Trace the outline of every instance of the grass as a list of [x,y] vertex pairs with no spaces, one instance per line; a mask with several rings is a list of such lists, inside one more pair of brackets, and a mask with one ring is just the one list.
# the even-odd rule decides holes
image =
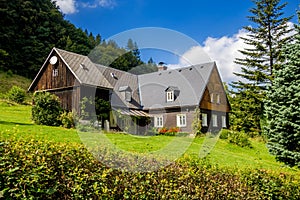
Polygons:
[[74,143],[81,144],[90,141],[94,142],[99,141],[104,144],[108,143],[113,146],[124,151],[145,154],[161,154],[169,156],[187,155],[194,158],[201,156],[207,156],[211,163],[223,167],[246,169],[262,169],[271,170],[277,172],[281,172],[294,173],[300,176],[300,170],[286,167],[281,163],[276,162],[275,158],[268,153],[265,143],[255,139],[251,140],[252,148],[244,148],[231,144],[224,140],[207,137],[193,138],[182,137],[160,136],[147,137],[135,136],[128,134],[122,134],[108,133],[104,134],[94,133],[81,133],[74,129],[67,129],[60,127],[43,126],[34,124],[31,119],[31,106],[25,105],[18,105],[0,100],[0,139],[12,138],[13,137],[25,139],[32,139],[46,141],[50,141],[66,143]]

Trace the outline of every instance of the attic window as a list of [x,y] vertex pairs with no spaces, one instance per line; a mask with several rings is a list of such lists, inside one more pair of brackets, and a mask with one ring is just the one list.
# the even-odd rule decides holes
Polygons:
[[121,94],[124,100],[128,102],[131,102],[132,96],[132,91],[130,87],[128,86],[121,86],[120,88],[119,86],[119,91]]
[[175,101],[177,97],[178,97],[180,92],[178,87],[172,86],[170,86],[165,90],[166,94],[166,100],[167,102],[171,102]]
[[58,69],[56,68],[54,68],[52,72],[53,77],[57,77],[58,75]]
[[167,102],[171,102],[174,101],[174,91],[169,91],[167,92],[166,93],[166,98]]

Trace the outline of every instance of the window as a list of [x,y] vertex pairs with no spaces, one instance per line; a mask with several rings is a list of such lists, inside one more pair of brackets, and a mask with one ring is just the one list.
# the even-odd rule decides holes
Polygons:
[[207,114],[206,113],[202,113],[202,126],[208,127],[207,126]]
[[125,91],[125,99],[127,102],[131,102],[132,94],[131,96],[131,91]]
[[168,91],[167,93],[166,91],[166,96],[167,102],[168,102],[174,101],[174,91]]
[[186,114],[178,114],[177,117],[177,127],[186,127]]
[[53,77],[59,76],[58,75],[58,69],[53,69]]
[[217,115],[213,114],[212,117],[212,121],[213,125],[212,123],[213,127],[217,127],[218,125],[217,119]]
[[222,116],[222,127],[224,128],[228,127],[226,125],[226,116]]
[[214,101],[214,94],[212,92],[210,95],[210,100],[212,104]]
[[217,94],[216,97],[218,105],[219,103],[220,105],[220,94]]
[[154,126],[157,127],[163,127],[163,116],[155,116],[154,119]]

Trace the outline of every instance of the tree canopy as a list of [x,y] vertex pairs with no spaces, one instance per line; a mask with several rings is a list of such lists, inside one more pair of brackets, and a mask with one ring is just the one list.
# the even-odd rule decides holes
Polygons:
[[76,27],[68,21],[65,20],[63,15],[53,1],[49,0],[37,0],[33,1],[25,0],[1,0],[0,19],[0,40],[1,44],[0,51],[0,70],[6,71],[10,70],[14,73],[33,78],[43,63],[45,58],[53,47],[56,47],[85,55],[87,55],[92,48],[100,43],[101,39],[100,35],[95,36],[91,33],[85,32],[81,29]]

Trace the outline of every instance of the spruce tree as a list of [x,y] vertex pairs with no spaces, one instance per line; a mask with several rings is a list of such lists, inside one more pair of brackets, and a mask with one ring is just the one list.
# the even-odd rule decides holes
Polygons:
[[292,17],[283,17],[283,13],[282,11],[287,4],[288,3],[280,4],[280,0],[254,0],[255,7],[249,10],[253,15],[248,17],[250,21],[254,23],[255,26],[247,26],[243,28],[248,31],[247,37],[242,37],[245,43],[251,47],[239,51],[246,57],[242,58],[236,58],[235,63],[241,65],[241,73],[235,73],[241,80],[232,83],[231,85],[234,89],[235,99],[237,101],[237,106],[233,108],[233,112],[234,118],[239,119],[235,127],[238,131],[243,130],[247,132],[260,132],[261,128],[260,128],[263,105],[262,103],[265,97],[266,87],[271,84],[274,77],[273,71],[279,68],[282,60],[281,55],[281,49],[284,44],[290,41],[290,38],[286,35],[291,31],[287,23]]
[[[272,85],[267,93],[267,99],[265,103],[265,110],[267,122],[264,131],[268,138],[268,146],[270,153],[274,154],[277,160],[285,163],[290,166],[296,166],[300,169],[300,25],[296,25],[296,33],[294,42],[286,45],[283,49],[283,55],[285,62],[279,70],[275,70],[275,77]],[[298,19],[300,23],[300,12],[298,12]]]

